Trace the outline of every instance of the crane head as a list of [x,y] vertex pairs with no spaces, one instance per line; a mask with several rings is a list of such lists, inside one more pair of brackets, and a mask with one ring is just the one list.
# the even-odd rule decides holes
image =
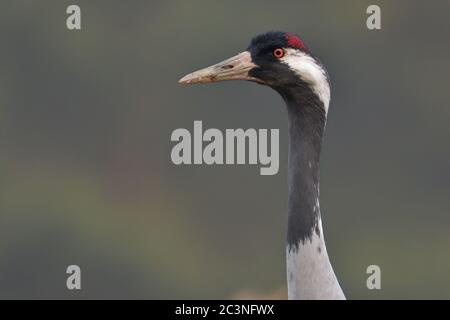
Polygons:
[[292,87],[307,87],[319,97],[327,110],[330,98],[330,90],[327,72],[321,63],[314,57],[301,39],[296,34],[278,31],[273,31],[254,37],[246,50],[234,56],[216,64],[189,74],[178,81],[182,84],[188,84],[209,83],[232,80],[246,80],[269,86],[281,93]]
[[179,82],[183,84],[208,83],[230,80],[244,80],[251,81],[278,89],[288,86],[298,85],[298,82],[301,81],[320,91],[324,90],[323,86],[329,86],[327,73],[320,62],[310,54],[310,52],[301,39],[297,35],[290,33],[278,31],[274,31],[259,35],[253,38],[246,50],[237,55],[211,66],[191,73],[182,78]]

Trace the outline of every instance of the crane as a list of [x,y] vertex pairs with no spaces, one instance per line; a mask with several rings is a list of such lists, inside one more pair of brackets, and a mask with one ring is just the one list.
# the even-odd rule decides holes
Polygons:
[[334,272],[326,249],[322,226],[319,199],[319,163],[330,98],[330,86],[328,74],[324,66],[309,50],[298,35],[280,31],[272,31],[254,37],[246,50],[217,64],[191,73],[178,81],[182,84],[210,83],[231,80],[245,80],[268,86],[278,92],[285,102],[288,115],[289,148],[288,165],[288,219],[286,253],[288,299],[346,299]]

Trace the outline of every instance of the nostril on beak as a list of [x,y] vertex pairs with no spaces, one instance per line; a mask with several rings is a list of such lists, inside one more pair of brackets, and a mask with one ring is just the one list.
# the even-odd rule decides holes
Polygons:
[[235,66],[231,65],[225,65],[220,68],[224,70],[226,70],[231,69]]

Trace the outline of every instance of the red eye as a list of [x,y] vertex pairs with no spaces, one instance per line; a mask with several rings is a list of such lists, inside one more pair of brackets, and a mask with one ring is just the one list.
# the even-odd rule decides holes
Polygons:
[[280,48],[278,48],[274,50],[273,53],[274,56],[279,59],[283,57],[285,54],[284,50]]

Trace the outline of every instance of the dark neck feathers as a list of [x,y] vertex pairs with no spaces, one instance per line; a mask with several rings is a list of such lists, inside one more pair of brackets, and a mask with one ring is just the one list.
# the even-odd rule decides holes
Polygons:
[[286,102],[288,114],[289,130],[288,190],[288,223],[287,242],[290,250],[297,250],[299,244],[311,239],[314,231],[320,236],[318,221],[320,217],[319,199],[319,165],[321,149],[326,120],[326,116],[323,103],[306,83],[301,82],[296,86],[288,87],[278,91]]

